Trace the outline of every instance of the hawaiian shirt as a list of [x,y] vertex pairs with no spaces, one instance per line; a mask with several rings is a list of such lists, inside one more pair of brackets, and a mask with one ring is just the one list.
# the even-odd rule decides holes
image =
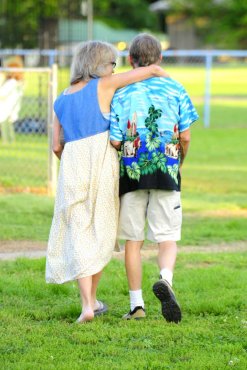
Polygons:
[[188,129],[192,123],[198,119],[198,115],[187,93],[181,84],[170,78],[162,78],[156,77],[127,86],[118,90],[115,94],[112,102],[111,109],[110,139],[122,142],[120,154],[120,195],[132,191],[139,189],[159,189],[180,191],[181,183],[179,168],[180,156],[179,133]]

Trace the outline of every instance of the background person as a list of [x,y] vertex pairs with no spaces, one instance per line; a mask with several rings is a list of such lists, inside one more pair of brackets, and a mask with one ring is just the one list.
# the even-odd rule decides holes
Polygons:
[[[21,102],[23,94],[24,82],[24,75],[22,71],[8,71],[5,79],[3,73],[0,77],[0,128],[2,140],[5,143],[9,143],[14,141],[15,137],[14,126],[14,122],[18,121],[19,114],[21,107]],[[23,63],[22,58],[16,57],[9,60],[5,63],[5,67],[10,68],[23,68]]]
[[[190,125],[199,118],[194,107],[182,85],[172,79],[151,78],[147,80],[130,85],[117,91],[114,97],[111,107],[111,128],[110,139],[115,148],[121,149],[120,176],[120,193],[121,199],[119,229],[118,238],[126,240],[125,249],[125,262],[130,294],[130,312],[123,317],[127,319],[145,317],[144,302],[142,295],[142,271],[140,251],[145,237],[144,232],[146,216],[148,221],[148,239],[159,244],[158,263],[160,270],[160,280],[155,283],[153,287],[154,293],[161,302],[163,316],[168,321],[180,322],[181,318],[181,311],[172,288],[172,281],[177,252],[176,241],[180,240],[181,234],[182,210],[180,196],[181,183],[180,170],[188,150],[190,139]],[[147,34],[140,34],[132,42],[129,53],[130,57],[130,62],[133,68],[149,65],[153,63],[159,64],[161,60],[161,46],[158,40]]]
[[[55,113],[53,147],[54,153],[61,159],[54,213],[48,244],[46,267],[46,282],[51,283],[62,283],[73,280],[78,281],[82,302],[82,312],[77,322],[84,322],[92,320],[96,314],[101,313],[107,309],[104,304],[96,300],[96,293],[102,270],[110,260],[115,247],[118,217],[118,181],[119,165],[116,151],[111,145],[109,139],[109,127],[110,103],[117,88],[155,75],[166,75],[163,70],[155,65],[116,75],[111,75],[116,64],[117,50],[110,44],[98,41],[90,41],[80,45],[73,59],[71,71],[71,86],[64,91],[56,100],[54,106]],[[61,128],[63,128],[65,146],[60,143],[61,139],[60,134]]]

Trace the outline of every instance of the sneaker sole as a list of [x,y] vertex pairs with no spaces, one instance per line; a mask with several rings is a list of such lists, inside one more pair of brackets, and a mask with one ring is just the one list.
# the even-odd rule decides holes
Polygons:
[[180,322],[182,317],[180,308],[171,289],[170,290],[169,286],[162,282],[158,281],[153,286],[153,291],[156,297],[160,300],[162,308],[162,314],[164,318],[165,318],[167,322],[173,322],[178,323]]

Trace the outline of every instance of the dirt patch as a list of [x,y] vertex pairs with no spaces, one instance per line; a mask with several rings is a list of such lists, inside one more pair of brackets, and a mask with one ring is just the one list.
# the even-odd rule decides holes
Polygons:
[[39,251],[45,251],[47,248],[47,242],[27,241],[14,241],[10,240],[12,241],[0,241],[0,253],[5,253],[3,252],[9,253],[18,252]]
[[[12,260],[21,257],[34,258],[38,258],[46,256],[47,242],[27,241],[0,241],[0,260]],[[221,244],[205,246],[179,246],[179,253],[209,253],[232,252],[241,252],[247,251],[247,241],[243,241],[241,242],[232,243],[226,244]],[[157,258],[157,245],[153,244],[145,244],[142,250],[142,258],[144,259]],[[122,249],[121,252],[114,252],[114,257],[118,259],[124,259],[124,252]]]
[[247,218],[247,209],[238,209],[234,210],[216,210],[204,211],[192,212],[194,213],[186,212],[185,214],[186,216],[191,218],[204,217],[226,218],[239,218],[239,217],[243,218]]

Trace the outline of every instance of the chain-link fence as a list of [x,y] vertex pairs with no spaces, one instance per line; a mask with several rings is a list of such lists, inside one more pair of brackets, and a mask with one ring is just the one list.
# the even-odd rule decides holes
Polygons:
[[56,184],[56,165],[51,150],[51,140],[52,107],[53,99],[57,93],[56,88],[57,81],[56,68],[1,68],[0,72],[2,83],[0,90],[0,129],[1,133],[0,144],[0,190],[23,191],[30,191],[42,193],[49,191],[53,192]]
[[[24,65],[42,65],[46,63],[51,67],[39,68],[24,68],[23,75],[22,89],[20,92],[18,117],[12,117],[12,123],[0,122],[1,135],[0,142],[0,189],[28,190],[41,192],[54,189],[56,180],[56,165],[51,149],[52,104],[56,95],[69,85],[69,68],[73,52],[62,53],[55,50],[37,51],[8,51],[0,50],[0,58],[4,59],[14,54],[21,55],[24,60]],[[240,129],[247,128],[246,116],[247,110],[247,68],[246,64],[247,56],[247,51],[165,51],[163,55],[162,65],[173,78],[182,83],[188,92],[200,115],[199,126],[214,128],[235,128]],[[127,62],[127,52],[123,52],[119,58],[116,72],[121,72],[130,68]],[[58,65],[58,75],[52,72],[52,66],[55,61]],[[9,70],[1,68],[0,72],[4,80]],[[14,109],[18,110],[18,106]]]

